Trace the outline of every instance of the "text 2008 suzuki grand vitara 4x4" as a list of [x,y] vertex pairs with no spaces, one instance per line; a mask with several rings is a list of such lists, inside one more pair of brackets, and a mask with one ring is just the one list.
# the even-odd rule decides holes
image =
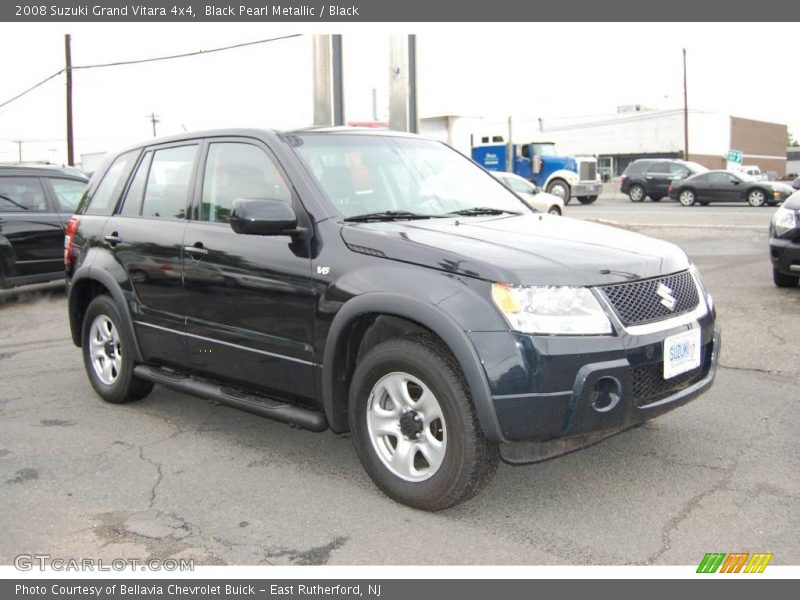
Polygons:
[[64,240],[71,328],[93,387],[105,401],[120,403],[143,398],[156,383],[312,430],[350,431],[358,456],[372,479],[388,495],[409,505],[434,511],[474,496],[491,477],[501,456],[512,462],[532,462],[585,445],[686,403],[712,385],[720,346],[712,300],[695,268],[677,246],[618,229],[534,212],[492,176],[442,143],[385,131],[331,130],[284,132],[244,130],[214,131],[151,141],[116,154],[95,175]]

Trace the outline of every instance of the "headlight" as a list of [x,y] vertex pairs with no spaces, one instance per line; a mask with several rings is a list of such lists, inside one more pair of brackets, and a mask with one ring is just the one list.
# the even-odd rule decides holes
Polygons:
[[531,287],[513,287],[499,283],[493,284],[492,291],[493,300],[508,321],[512,329],[526,333],[572,335],[599,335],[612,333],[612,326],[602,307],[589,289],[580,287],[541,286]]
[[788,232],[797,227],[797,219],[795,211],[793,210],[781,207],[773,214],[772,222],[776,235],[780,236]]

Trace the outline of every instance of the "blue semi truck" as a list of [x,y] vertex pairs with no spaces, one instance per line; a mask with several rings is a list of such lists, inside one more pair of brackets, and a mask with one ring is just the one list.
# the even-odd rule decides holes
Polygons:
[[[602,183],[597,172],[597,159],[592,156],[566,156],[556,154],[555,144],[550,142],[532,142],[534,143],[510,144],[513,153],[512,172],[534,183],[543,190],[561,197],[566,205],[573,197],[583,204],[591,204],[596,200],[602,189]],[[472,147],[471,154],[473,160],[488,170],[495,171],[508,171],[507,154],[509,147],[500,136],[492,136],[491,141],[483,137],[481,143]]]

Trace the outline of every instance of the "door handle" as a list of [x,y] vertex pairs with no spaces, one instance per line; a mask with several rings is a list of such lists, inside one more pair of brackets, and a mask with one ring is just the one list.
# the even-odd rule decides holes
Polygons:
[[208,255],[208,250],[204,248],[203,242],[197,242],[193,245],[189,246],[184,246],[184,251],[189,253],[193,255]]
[[118,244],[122,242],[122,238],[119,236],[118,232],[113,232],[113,233],[104,237],[104,240],[112,246],[116,246]]

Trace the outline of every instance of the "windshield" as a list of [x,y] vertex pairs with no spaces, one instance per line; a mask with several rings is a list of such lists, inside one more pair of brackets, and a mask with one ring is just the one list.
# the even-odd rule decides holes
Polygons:
[[472,162],[442,143],[417,138],[323,133],[305,133],[293,136],[294,149],[315,177],[333,205],[346,218],[375,213],[398,212],[434,217],[477,208],[516,213],[531,212],[524,203],[493,177]]

